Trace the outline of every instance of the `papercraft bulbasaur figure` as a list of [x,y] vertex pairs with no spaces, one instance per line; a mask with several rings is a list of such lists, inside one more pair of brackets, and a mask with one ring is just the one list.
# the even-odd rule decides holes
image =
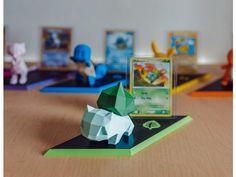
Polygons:
[[89,83],[89,86],[93,86],[96,82],[97,79],[100,79],[104,77],[107,73],[107,68],[105,64],[94,64],[91,59],[91,49],[88,45],[82,44],[80,44],[76,46],[74,50],[74,55],[70,57],[73,62],[76,63],[77,67],[76,80],[79,82]]
[[125,116],[129,114],[134,111],[135,111],[134,97],[123,87],[122,83],[117,84],[119,85],[103,90],[101,93],[97,101],[97,104],[99,108],[104,109],[108,111],[110,111],[121,116]]
[[[14,85],[19,83],[20,84],[24,84],[27,82],[27,78],[28,70],[27,66],[25,62],[22,58],[22,55],[24,55],[26,51],[25,44],[23,43],[14,43],[7,46],[7,52],[11,57],[12,59],[11,64],[11,69],[12,75],[10,80],[10,84]],[[18,75],[20,75],[19,82],[18,79]]]
[[87,105],[87,108],[83,116],[80,128],[81,134],[89,140],[98,141],[108,140],[108,144],[112,144],[114,145],[118,143],[122,137],[124,135],[129,136],[132,132],[134,128],[134,125],[129,116],[120,116],[111,112],[101,109],[94,108],[91,106]]

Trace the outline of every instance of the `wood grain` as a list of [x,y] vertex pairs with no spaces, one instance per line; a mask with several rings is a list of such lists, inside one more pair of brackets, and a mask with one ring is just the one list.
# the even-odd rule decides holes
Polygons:
[[[196,87],[174,96],[176,104],[175,109],[175,113],[180,114],[188,114],[193,118],[193,122],[132,157],[77,157],[55,158],[45,158],[42,154],[49,148],[79,134],[79,126],[81,117],[86,104],[90,104],[95,107],[98,95],[60,94],[52,94],[40,93],[37,89],[32,91],[5,91],[4,96],[4,125],[5,177],[79,177],[89,177],[93,176],[102,177],[122,177],[126,176],[145,177],[220,177],[227,177],[232,176],[232,98],[195,98],[188,96],[189,92],[197,88]],[[208,71],[214,73],[214,78],[221,77],[221,71],[216,67],[206,67]]]

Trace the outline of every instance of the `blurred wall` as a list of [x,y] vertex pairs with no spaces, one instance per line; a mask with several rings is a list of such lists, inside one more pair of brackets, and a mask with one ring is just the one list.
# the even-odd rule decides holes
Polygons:
[[93,49],[93,56],[100,59],[104,58],[104,31],[107,29],[130,29],[136,31],[135,46],[135,51],[137,55],[151,55],[150,42],[153,38],[157,40],[161,51],[166,51],[167,43],[167,35],[168,31],[195,31],[199,32],[199,54],[198,62],[203,64],[220,63],[224,63],[228,49],[232,47],[232,39],[233,35],[232,28],[232,22],[233,0],[92,0],[5,0],[4,5],[4,23],[7,28],[6,39],[8,43],[19,41],[25,41],[27,48],[26,60],[40,61],[40,41],[41,27],[46,26],[64,26],[73,28],[73,46],[78,43],[89,43]]

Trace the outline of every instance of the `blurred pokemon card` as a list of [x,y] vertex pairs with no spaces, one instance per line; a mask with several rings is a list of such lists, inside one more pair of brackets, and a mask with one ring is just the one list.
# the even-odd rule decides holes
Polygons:
[[130,92],[135,98],[136,111],[132,113],[132,116],[153,116],[168,117],[172,115],[172,98],[171,94],[172,88],[172,66],[171,59],[167,58],[151,58],[153,57],[146,58],[142,58],[134,57],[130,59]]

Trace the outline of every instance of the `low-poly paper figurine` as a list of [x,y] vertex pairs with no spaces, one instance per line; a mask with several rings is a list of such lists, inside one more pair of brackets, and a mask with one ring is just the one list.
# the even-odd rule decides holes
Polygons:
[[92,107],[88,105],[83,116],[80,129],[82,135],[89,139],[89,140],[98,141],[108,140],[108,144],[114,144],[114,145],[118,143],[123,135],[129,136],[132,132],[134,128],[134,125],[131,120],[129,116],[120,116],[113,113],[105,110],[103,109],[97,109]]
[[25,84],[27,82],[27,78],[28,70],[27,66],[25,62],[21,57],[26,52],[25,45],[24,43],[14,43],[7,46],[7,52],[12,58],[12,63],[11,70],[12,74],[10,82],[10,84],[12,84],[14,85],[18,83],[18,75],[20,75],[19,83],[21,84]]
[[233,61],[233,49],[230,49],[227,55],[227,59],[228,63],[227,64],[222,66],[222,69],[226,70],[225,71],[223,78],[221,82],[221,83],[223,86],[227,86],[231,81],[232,83],[232,77]]
[[87,83],[91,86],[93,86],[96,82],[97,79],[101,79],[102,78],[106,75],[107,71],[107,68],[105,64],[93,64],[93,63],[91,59],[91,49],[88,45],[82,44],[80,44],[76,46],[74,50],[74,56],[70,57],[77,65],[77,69],[76,80],[80,82],[84,82]]
[[99,108],[107,110],[115,113],[121,116],[123,116],[127,115],[135,110],[134,97],[123,87],[122,83],[119,83],[118,85],[107,89],[102,91],[97,101],[97,104]]

